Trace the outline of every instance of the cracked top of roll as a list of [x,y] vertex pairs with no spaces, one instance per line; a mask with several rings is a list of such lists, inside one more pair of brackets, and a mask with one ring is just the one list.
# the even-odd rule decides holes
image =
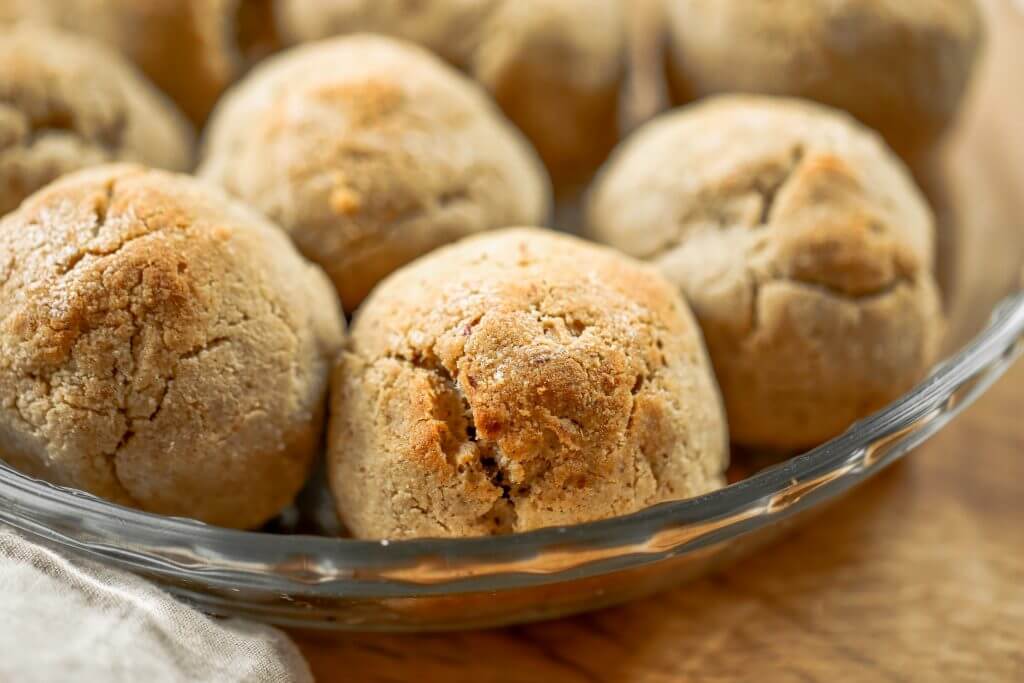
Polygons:
[[747,445],[788,448],[809,446],[830,437],[914,385],[934,359],[942,324],[933,272],[934,221],[929,207],[905,167],[876,134],[837,110],[795,99],[733,95],[716,97],[658,118],[637,132],[614,155],[593,189],[586,208],[589,235],[655,265],[684,292],[702,326],[726,401],[733,439]]
[[702,339],[685,303],[671,285],[651,269],[610,250],[546,230],[520,228],[471,238],[422,258],[386,279],[358,312],[348,347],[336,369],[329,443],[330,479],[342,519],[358,537],[464,536],[503,533],[592,520],[632,512],[659,501],[701,494],[722,485],[727,453],[724,417]]
[[26,25],[0,27],[0,215],[14,209],[28,195],[64,173],[110,161],[133,161],[173,170],[184,170],[191,164],[192,132],[177,109],[125,59],[102,44],[52,28]]
[[753,322],[752,304],[722,306],[717,303],[726,291],[748,289],[751,282],[790,279],[852,297],[876,294],[933,267],[934,225],[930,209],[901,162],[886,148],[879,137],[839,111],[793,99],[732,95],[716,97],[659,118],[645,127],[618,150],[591,194],[588,210],[589,234],[638,258],[673,267],[694,306],[745,331]]
[[128,165],[100,166],[69,175],[27,199],[19,210],[0,222],[0,458],[34,476],[157,513],[192,517],[224,526],[248,527],[260,524],[286,506],[304,482],[318,444],[329,365],[342,337],[341,309],[324,274],[300,257],[282,232],[253,211],[190,178]]

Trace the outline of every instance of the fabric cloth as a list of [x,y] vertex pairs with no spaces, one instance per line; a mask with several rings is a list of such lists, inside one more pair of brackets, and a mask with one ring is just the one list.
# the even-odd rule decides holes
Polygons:
[[238,620],[215,620],[195,611],[140,578],[77,559],[71,560],[30,542],[8,528],[0,527],[0,681],[26,683],[100,682],[104,683],[241,682],[307,683],[313,680],[305,662],[292,641],[275,629]]

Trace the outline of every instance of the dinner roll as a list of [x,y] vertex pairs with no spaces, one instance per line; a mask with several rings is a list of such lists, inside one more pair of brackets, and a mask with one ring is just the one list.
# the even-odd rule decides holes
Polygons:
[[632,512],[658,502],[702,494],[723,485],[728,452],[722,406],[698,328],[678,292],[654,270],[610,250],[546,230],[521,228],[480,235],[438,250],[401,269],[383,282],[357,314],[346,351],[342,354],[333,379],[328,459],[329,479],[341,518],[356,537],[470,536],[523,531],[551,525],[573,524]]
[[733,441],[743,445],[788,450],[812,446],[838,434],[851,423],[888,403],[921,379],[935,359],[942,327],[938,292],[932,272],[934,230],[931,212],[903,166],[875,135],[845,115],[819,105],[789,99],[752,96],[723,96],[665,115],[642,128],[615,153],[590,196],[587,213],[589,235],[655,265],[685,293],[702,327],[726,404]]
[[36,193],[0,223],[0,458],[31,475],[155,513],[191,517],[214,524],[244,528],[257,526],[285,507],[304,483],[320,442],[329,367],[344,333],[340,307],[325,275],[300,257],[281,230],[241,204],[189,177],[127,165],[110,165],[73,173]]
[[549,211],[548,184],[542,167],[527,143],[476,86],[422,48],[384,37],[364,35],[337,38],[293,49],[263,63],[227,95],[213,116],[199,174],[259,209],[283,226],[306,256],[322,265],[337,287],[346,311],[351,312],[382,277],[421,254],[471,233],[512,224],[543,221]]

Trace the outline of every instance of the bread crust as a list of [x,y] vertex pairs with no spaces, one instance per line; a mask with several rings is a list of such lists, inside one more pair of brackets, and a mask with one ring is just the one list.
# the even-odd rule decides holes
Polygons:
[[852,422],[885,405],[921,379],[936,357],[942,326],[939,296],[932,272],[934,229],[932,213],[903,165],[874,134],[845,115],[818,105],[789,99],[752,96],[720,96],[664,116],[647,125],[617,151],[593,189],[587,208],[588,235],[655,264],[684,292],[702,326],[725,400],[734,443],[787,450],[811,446],[835,436]]
[[439,246],[476,232],[512,224],[544,222],[550,204],[547,176],[528,144],[474,84],[421,48],[388,38],[367,35],[337,38],[298,48],[266,61],[226,96],[214,115],[205,145],[200,175],[261,210],[285,228],[303,253],[323,267],[337,287],[346,311],[353,311],[378,281],[399,266]]
[[358,0],[354,2],[324,2],[320,0],[281,0],[277,7],[285,41],[297,43],[364,31],[385,34],[420,44],[472,76],[491,93],[507,116],[525,133],[539,153],[559,189],[569,189],[590,177],[618,141],[620,97],[625,78],[626,44],[625,18],[621,0],[437,0],[425,3],[410,3],[399,0]]
[[32,475],[156,513],[191,517],[218,525],[246,528],[260,524],[285,506],[304,483],[319,443],[330,363],[342,340],[343,318],[329,282],[318,269],[302,260],[280,230],[249,209],[191,178],[129,165],[109,165],[70,174],[26,200],[20,209],[0,222],[0,457]]
[[720,400],[697,326],[676,291],[657,272],[616,253],[552,231],[520,228],[480,235],[436,251],[388,277],[360,310],[334,376],[328,457],[330,481],[342,519],[356,537],[470,536],[522,531],[550,525],[573,524],[631,512],[661,501],[697,495],[721,486],[728,455],[725,424]]

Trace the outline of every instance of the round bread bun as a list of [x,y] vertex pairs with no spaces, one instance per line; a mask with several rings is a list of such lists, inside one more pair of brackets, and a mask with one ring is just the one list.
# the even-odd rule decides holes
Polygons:
[[356,537],[367,538],[488,535],[583,522],[633,512],[658,502],[702,494],[723,485],[728,449],[722,406],[698,328],[679,293],[654,270],[610,250],[546,230],[519,227],[481,235],[438,250],[401,269],[381,284],[357,315],[333,378],[328,453],[329,480],[342,520]]
[[226,527],[255,528],[287,505],[304,483],[319,445],[330,364],[342,341],[343,318],[329,282],[318,268],[302,260],[283,232],[251,210],[191,178],[129,165],[108,165],[72,173],[32,196],[0,223],[0,458],[33,476],[155,513],[190,517]]
[[739,92],[802,97],[842,109],[883,134],[892,148],[913,162],[932,146],[955,115],[962,100],[983,42],[982,16],[975,0],[775,0],[766,3],[743,0],[666,0],[670,36],[667,68],[675,100],[680,103],[714,93]]
[[592,191],[587,208],[588,235],[654,264],[683,291],[701,324],[725,400],[733,443],[784,450],[803,448],[825,441],[901,394],[922,378],[936,357],[942,328],[939,296],[932,271],[934,228],[931,211],[903,165],[874,134],[839,111],[796,100],[751,96],[721,96],[666,115],[644,126],[615,153]]
[[194,123],[201,124],[225,87],[237,78],[251,62],[276,47],[276,30],[270,0],[4,0],[0,5],[0,21],[23,21],[56,25],[101,41],[120,51],[176,102]]
[[531,140],[558,186],[570,189],[591,175],[606,157],[619,137],[618,109],[626,68],[626,32],[621,0],[436,0],[416,4],[397,0],[359,0],[344,2],[324,2],[320,0],[280,0],[277,9],[284,41],[295,43],[321,39],[329,36],[366,31],[390,35],[420,44],[476,78],[493,96],[505,113]]
[[351,312],[380,279],[402,265],[439,246],[476,232],[526,222],[543,222],[550,208],[546,173],[528,145],[477,86],[419,47],[382,36],[349,36],[295,48],[264,62],[226,96],[212,118],[199,174],[264,212],[287,230],[302,252],[323,267],[337,287],[346,311]]
[[179,112],[140,74],[119,55],[98,43],[44,26],[0,26],[0,216],[16,208],[24,198],[61,175],[88,166],[113,161],[134,161],[173,170],[184,170],[190,166],[193,142],[191,131]]

